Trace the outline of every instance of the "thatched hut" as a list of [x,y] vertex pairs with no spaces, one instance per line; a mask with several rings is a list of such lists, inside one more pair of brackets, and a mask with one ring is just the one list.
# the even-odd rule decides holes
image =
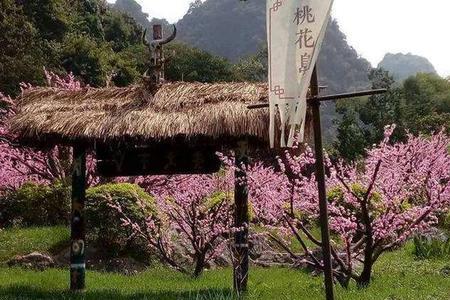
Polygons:
[[[156,90],[144,84],[121,88],[85,88],[77,91],[49,88],[37,88],[25,91],[19,99],[18,112],[11,122],[11,130],[23,142],[38,146],[49,146],[60,144],[73,145],[72,202],[71,231],[71,289],[75,291],[85,289],[85,237],[84,208],[86,181],[86,148],[95,149],[98,159],[97,168],[102,175],[111,176],[156,174],[172,174],[157,172],[193,173],[198,166],[198,172],[213,172],[219,170],[220,162],[215,154],[217,147],[236,148],[236,166],[247,163],[247,141],[268,145],[269,111],[265,109],[250,110],[247,105],[268,102],[268,84],[232,83],[208,84],[184,83],[166,83]],[[239,290],[245,290],[248,274],[248,229],[235,233],[234,256],[238,258],[239,264],[234,273],[234,285]],[[241,228],[248,224],[248,190],[245,186],[246,178],[245,171],[237,170],[236,174],[239,178],[234,194],[236,207],[235,226]],[[172,152],[176,152],[177,162],[173,164]],[[191,145],[199,145],[197,149],[191,149]]]
[[25,91],[19,99],[18,113],[11,122],[11,129],[22,140],[49,144],[71,143],[81,141],[102,141],[106,142],[121,140],[147,142],[182,137],[186,139],[201,138],[218,141],[231,140],[246,136],[266,142],[268,138],[269,114],[267,109],[248,110],[247,105],[269,101],[267,84],[235,83],[206,84],[180,82],[164,84],[153,96],[144,85],[137,85],[121,88],[86,88],[76,91],[48,88],[37,88]]

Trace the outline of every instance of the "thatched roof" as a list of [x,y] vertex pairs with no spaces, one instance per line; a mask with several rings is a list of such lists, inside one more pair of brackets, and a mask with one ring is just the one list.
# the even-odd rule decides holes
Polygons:
[[187,138],[196,137],[205,137],[215,139],[230,137],[250,136],[266,141],[268,137],[269,114],[267,109],[248,110],[247,106],[251,103],[267,102],[267,84],[233,83],[214,84],[184,83],[164,84],[153,97],[142,84],[123,88],[87,88],[77,91],[73,91],[51,88],[38,88],[26,91],[19,99],[19,109],[11,124],[11,130],[23,139],[40,141],[55,140],[62,142],[81,140],[115,140],[125,138],[134,138],[144,140],[164,139],[182,136]]

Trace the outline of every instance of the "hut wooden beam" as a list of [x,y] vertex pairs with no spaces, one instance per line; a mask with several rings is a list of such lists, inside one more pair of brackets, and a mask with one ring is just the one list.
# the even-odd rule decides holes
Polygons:
[[249,216],[248,193],[248,186],[246,168],[249,162],[248,151],[248,143],[245,139],[238,143],[238,147],[235,151],[235,195],[235,228],[238,228],[235,234],[234,239],[233,255],[234,263],[233,276],[234,290],[239,294],[246,291],[247,289],[249,266],[249,253],[248,232]]
[[85,290],[85,272],[86,268],[85,261],[85,217],[84,213],[86,181],[86,151],[84,146],[73,146],[73,160],[72,183],[71,232],[70,272],[70,290],[76,292]]

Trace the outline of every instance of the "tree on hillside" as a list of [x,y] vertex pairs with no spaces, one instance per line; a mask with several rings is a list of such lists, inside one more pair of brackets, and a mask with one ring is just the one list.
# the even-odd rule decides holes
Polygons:
[[67,10],[67,4],[62,0],[43,0],[41,1],[22,1],[23,10],[24,14],[28,16],[38,31],[39,35],[46,40],[61,40],[69,28],[69,24],[70,10]]
[[334,147],[338,155],[350,161],[360,158],[365,154],[365,148],[369,147],[374,144],[378,144],[384,137],[385,126],[392,124],[397,124],[397,128],[392,137],[393,141],[403,140],[405,132],[403,124],[402,93],[402,89],[394,86],[395,81],[391,75],[386,71],[382,69],[373,69],[369,75],[373,89],[381,89],[383,88],[389,90],[384,94],[371,96],[366,99],[344,101],[338,102],[337,111],[342,117],[338,122],[338,135]]
[[372,83],[372,89],[388,89],[387,93],[380,95],[371,96],[365,104],[361,106],[359,112],[361,120],[367,127],[366,134],[366,146],[378,143],[384,138],[384,127],[390,124],[397,124],[397,129],[391,138],[394,142],[402,139],[402,135],[404,134],[403,125],[402,104],[401,106],[402,96],[402,91],[394,85],[395,82],[393,78],[388,72],[381,69],[373,69],[370,74],[369,77]]
[[19,83],[23,81],[29,82],[33,84],[39,84],[44,82],[44,77],[41,71],[41,68],[45,62],[45,58],[42,43],[39,39],[38,35],[38,31],[32,22],[31,22],[24,13],[22,7],[16,5],[14,0],[5,0],[0,3],[0,42],[0,79],[0,91],[13,96],[17,94]]
[[181,81],[214,82],[223,82],[232,81],[234,77],[232,66],[227,60],[221,57],[210,54],[197,48],[193,48],[187,45],[178,43],[167,45],[166,50],[168,58],[168,62],[166,66],[166,79],[173,81]]
[[142,46],[142,28],[131,18],[117,11],[110,9],[103,0],[64,1],[60,0],[46,0],[42,2],[5,0],[0,5],[0,30],[4,33],[0,37],[0,43],[5,46],[0,48],[0,88],[5,94],[16,95],[19,91],[19,82],[28,82],[35,85],[42,85],[46,82],[41,70],[44,66],[61,74],[72,72],[75,76],[91,86],[103,86],[108,83],[118,85],[127,85],[137,80],[147,67],[146,65],[149,59],[148,49]]
[[447,132],[450,132],[450,82],[436,75],[422,73],[410,78],[405,81],[403,86],[404,94],[405,117],[404,122],[408,129],[415,133],[431,133],[434,131],[439,131],[442,127],[446,128]]

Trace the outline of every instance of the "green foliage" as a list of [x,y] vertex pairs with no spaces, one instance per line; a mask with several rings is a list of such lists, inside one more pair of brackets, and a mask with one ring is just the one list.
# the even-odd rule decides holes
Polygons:
[[445,230],[450,234],[450,211],[445,214],[442,215],[440,219],[439,226],[441,228]]
[[268,55],[268,51],[267,47],[263,47],[256,55],[252,55],[242,59],[234,66],[234,75],[237,81],[259,82],[263,82],[267,80],[268,68],[268,61],[267,57]]
[[112,80],[115,86],[126,86],[139,80],[140,80],[141,76],[145,71],[148,67],[150,57],[148,53],[148,49],[143,45],[138,45],[136,46],[131,46],[118,53],[113,57],[112,64],[115,66],[113,70],[114,74]]
[[232,201],[232,198],[229,193],[223,192],[216,192],[205,200],[204,205],[204,212],[207,212],[215,207],[216,207],[225,201]]
[[64,0],[42,0],[40,1],[22,1],[23,9],[24,13],[29,17],[39,32],[40,36],[44,39],[49,40],[61,40],[69,26],[69,10],[67,10],[67,5]]
[[418,258],[422,259],[450,257],[450,240],[448,237],[436,236],[415,236],[414,239],[414,255]]
[[66,37],[62,51],[63,65],[65,69],[70,70],[77,76],[81,78],[84,82],[88,82],[94,86],[100,86],[105,85],[108,73],[112,72],[111,63],[111,57],[114,56],[114,52],[109,48],[107,44],[94,40],[84,35],[77,35],[73,34]]
[[22,228],[13,228],[5,229],[0,231],[0,263],[4,262],[16,255],[24,255],[35,251],[53,254],[57,254],[61,250],[70,243],[70,234],[68,226],[55,226],[53,227],[44,227]]
[[380,95],[371,96],[365,104],[360,107],[359,112],[361,121],[365,124],[366,128],[365,133],[368,145],[378,143],[383,139],[385,126],[393,124],[397,124],[397,129],[392,137],[392,141],[395,142],[403,139],[404,137],[401,102],[402,96],[402,90],[394,86],[395,82],[393,78],[390,74],[382,69],[373,69],[370,73],[369,77],[372,83],[372,89],[388,89],[387,93]]
[[442,129],[450,133],[450,82],[436,75],[420,73],[407,79],[402,86],[396,87],[394,79],[387,71],[380,69],[373,69],[370,75],[373,89],[385,88],[389,90],[386,94],[369,97],[366,101],[362,101],[355,105],[354,102],[340,102],[337,110],[342,115],[338,129],[338,141],[334,143],[335,150],[340,155],[348,160],[355,160],[366,154],[364,149],[380,142],[384,136],[384,129],[386,125],[396,124],[397,128],[392,137],[392,142],[403,141],[407,131],[416,134],[431,134]]
[[344,157],[351,160],[364,155],[364,149],[382,141],[384,134],[384,126],[396,123],[397,127],[392,138],[393,142],[404,140],[406,131],[416,134],[422,133],[430,134],[443,128],[450,132],[450,83],[446,80],[432,74],[419,74],[406,80],[402,87],[394,87],[395,82],[388,72],[381,69],[371,71],[370,77],[375,89],[382,88],[389,89],[386,94],[374,96],[357,106],[350,105],[344,102],[338,110],[343,116],[338,129],[339,139],[335,146],[338,152]]
[[110,13],[105,17],[103,27],[104,25],[104,30],[105,40],[110,42],[112,46],[113,51],[118,52],[122,51],[132,46],[138,45],[141,41],[142,37],[142,29],[136,23],[132,18],[126,15],[115,13]]
[[436,75],[430,74],[418,74],[417,76],[408,78],[404,83],[403,87],[404,91],[404,116],[405,126],[414,133],[424,133],[428,134],[435,131],[445,128],[450,134],[450,82]]
[[18,91],[18,84],[24,80],[33,84],[38,84],[43,83],[44,77],[42,70],[45,61],[41,43],[38,37],[39,32],[25,15],[21,7],[15,5],[16,0],[5,0],[0,2],[0,91],[15,96]]
[[402,97],[403,93],[402,89],[394,86],[395,81],[389,73],[382,69],[373,69],[369,75],[373,89],[387,89],[387,93],[380,95],[376,95],[363,99],[353,99],[349,101],[340,101],[337,107],[337,111],[341,116],[337,131],[337,140],[334,144],[334,149],[339,156],[349,161],[354,161],[364,156],[366,149],[379,142],[383,139],[385,126],[393,124],[397,124],[397,128],[392,137],[393,142],[404,140],[405,135],[402,104]]
[[48,69],[57,73],[72,72],[86,84],[93,86],[103,86],[107,84],[113,84],[121,86],[135,82],[146,69],[145,65],[149,59],[148,49],[142,46],[141,38],[143,30],[131,17],[112,9],[103,0],[62,1],[64,0],[22,1],[4,0],[0,5],[0,46],[0,91],[14,96],[19,92],[19,82],[26,82],[35,85],[45,85],[44,75],[42,71],[44,65]]
[[359,159],[363,156],[365,152],[365,148],[368,144],[366,138],[364,130],[361,125],[359,121],[359,116],[357,112],[351,107],[347,107],[338,105],[337,109],[338,113],[342,114],[342,118],[339,123],[337,130],[337,139],[334,145],[333,151],[336,151],[339,156],[347,160],[352,161]]
[[166,78],[171,81],[206,82],[224,82],[233,80],[232,64],[225,59],[208,53],[197,48],[193,48],[184,44],[173,43],[165,48],[169,56],[169,61],[166,67]]
[[[88,240],[92,242],[95,246],[100,247],[106,253],[114,256],[126,251],[145,251],[145,247],[138,241],[129,239],[130,233],[125,225],[123,227],[120,215],[115,209],[109,206],[110,201],[117,202],[124,208],[124,213],[132,220],[141,220],[147,216],[156,215],[156,211],[154,199],[141,188],[136,185],[125,183],[120,183],[116,184],[108,184],[102,185],[88,189],[86,193],[86,215]],[[143,202],[145,206],[144,212],[139,205],[139,201]]]
[[35,183],[26,183],[21,187],[15,191],[8,193],[0,202],[0,224],[3,226],[50,226],[60,224],[67,224],[70,210],[70,188],[59,182],[57,182],[49,186]]

